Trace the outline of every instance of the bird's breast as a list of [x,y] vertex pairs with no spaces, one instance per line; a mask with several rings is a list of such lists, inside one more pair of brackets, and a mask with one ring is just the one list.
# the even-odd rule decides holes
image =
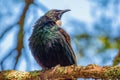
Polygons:
[[35,41],[44,42],[44,43],[54,39],[58,37],[59,37],[57,32],[58,32],[56,28],[52,27],[54,28],[50,28],[49,27],[45,28],[41,30],[36,31],[34,35],[32,36],[35,38],[33,38]]

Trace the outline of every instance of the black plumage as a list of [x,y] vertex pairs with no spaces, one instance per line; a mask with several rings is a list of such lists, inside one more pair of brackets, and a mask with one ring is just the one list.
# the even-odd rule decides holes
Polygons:
[[70,37],[60,26],[60,22],[59,22],[61,18],[62,14],[70,10],[66,9],[68,10],[54,10],[56,9],[48,11],[48,12],[43,16],[38,20],[34,26],[34,28],[32,34],[29,39],[29,46],[34,57],[38,63],[42,68],[49,68],[53,67],[57,65],[66,66],[76,64],[76,58],[73,50],[71,46]]

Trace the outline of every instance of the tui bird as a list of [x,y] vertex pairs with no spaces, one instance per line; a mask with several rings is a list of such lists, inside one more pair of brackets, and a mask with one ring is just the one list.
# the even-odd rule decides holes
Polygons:
[[29,46],[34,57],[40,66],[44,69],[49,69],[56,66],[56,65],[67,66],[71,65],[76,64],[76,58],[73,50],[71,46],[70,36],[60,27],[61,25],[61,20],[60,22],[61,17],[63,14],[64,13],[70,11],[69,9],[63,10],[59,10],[53,9],[49,11],[44,15],[35,23],[34,28],[32,34],[29,39]]

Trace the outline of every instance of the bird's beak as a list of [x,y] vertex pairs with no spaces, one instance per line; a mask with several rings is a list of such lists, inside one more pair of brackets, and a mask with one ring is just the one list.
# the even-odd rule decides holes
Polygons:
[[71,11],[70,9],[65,9],[67,10],[61,10],[60,13],[61,15],[66,12]]
[[[61,18],[61,17],[65,12],[72,11],[69,9],[65,9],[67,10],[60,10],[59,13],[59,18]],[[61,20],[57,20],[56,22],[57,26],[61,26],[62,23]]]
[[68,9],[64,9],[66,10],[60,10],[59,12],[59,16],[61,19],[61,16],[65,13],[72,10]]

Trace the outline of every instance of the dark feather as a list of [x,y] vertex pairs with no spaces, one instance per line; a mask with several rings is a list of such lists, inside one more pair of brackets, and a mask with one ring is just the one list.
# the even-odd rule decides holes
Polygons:
[[54,19],[48,16],[44,16],[42,17],[38,20],[34,26],[33,32],[29,40],[29,45],[32,53],[34,57],[39,64],[40,66],[41,64],[42,68],[49,68],[53,67],[57,65],[66,66],[76,64],[76,58],[73,50],[71,46],[71,43],[69,35],[61,28],[57,26],[55,22],[57,18],[54,18]]

